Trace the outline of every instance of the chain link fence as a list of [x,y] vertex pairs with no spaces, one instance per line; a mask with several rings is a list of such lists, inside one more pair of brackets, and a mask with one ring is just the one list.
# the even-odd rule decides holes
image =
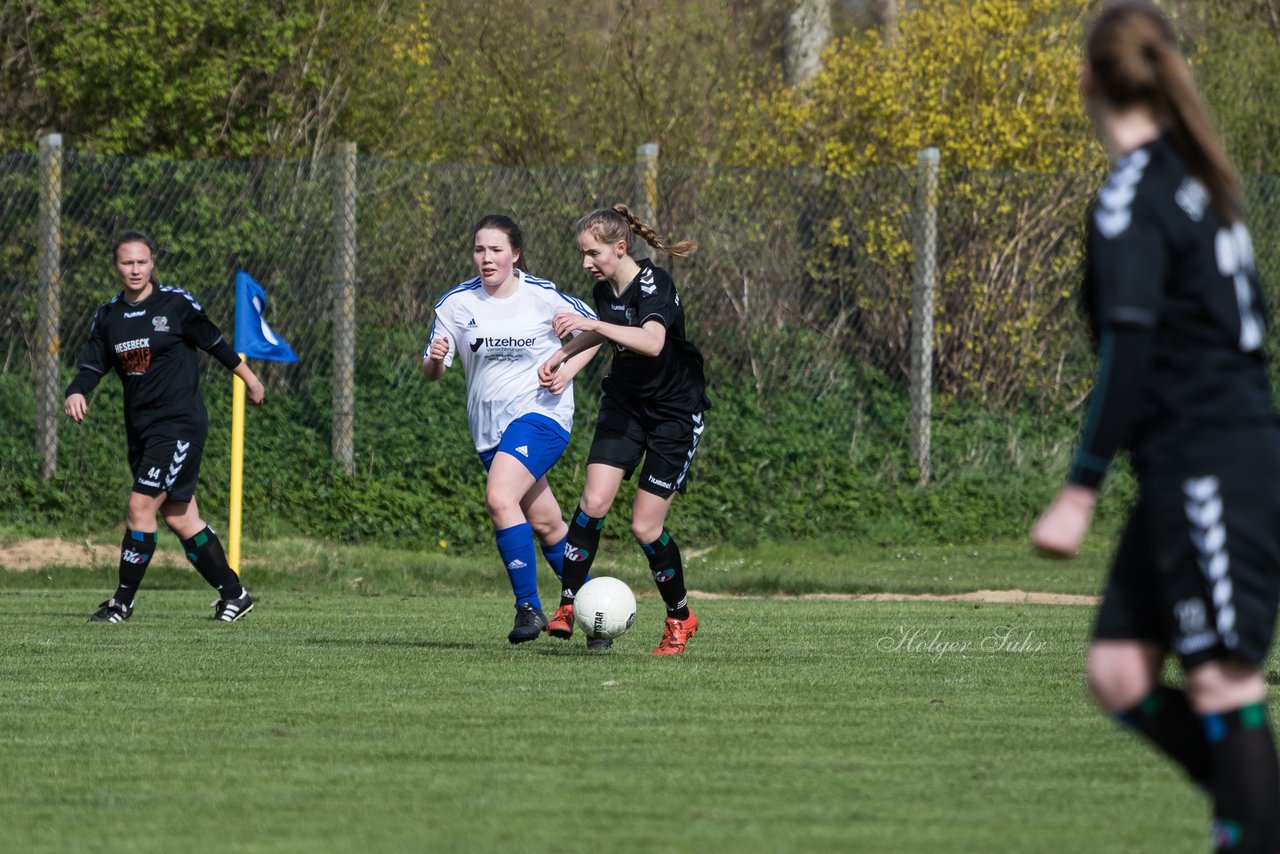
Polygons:
[[[418,369],[436,298],[471,275],[471,225],[486,213],[506,212],[523,225],[529,269],[586,300],[590,292],[571,229],[576,218],[594,208],[624,201],[646,216],[665,238],[699,242],[690,259],[656,258],[671,270],[685,300],[692,336],[706,355],[714,399],[727,388],[748,395],[763,418],[776,402],[798,394],[834,432],[858,437],[870,430],[910,450],[928,478],[930,443],[912,434],[913,426],[953,426],[961,439],[931,450],[935,477],[975,460],[1013,459],[1030,451],[1009,424],[1014,413],[1042,413],[1047,424],[1084,400],[1092,363],[1074,300],[1080,274],[1084,210],[1098,176],[960,171],[941,163],[932,179],[927,164],[842,177],[814,170],[751,170],[661,165],[648,147],[635,166],[519,169],[410,164],[357,157],[352,146],[331,159],[288,161],[186,161],[101,157],[62,149],[51,136],[36,155],[0,155],[0,376],[28,378],[37,387],[36,438],[49,476],[61,399],[95,307],[119,290],[109,256],[113,237],[125,228],[144,230],[157,241],[159,281],[191,290],[230,338],[234,308],[233,273],[242,267],[263,285],[270,299],[269,321],[302,358],[296,365],[254,364],[272,394],[309,398],[316,413],[311,426],[331,441],[334,458],[351,470],[361,452],[379,447],[377,408],[413,409],[431,405]],[[1280,282],[1280,177],[1248,181],[1257,260],[1265,282]],[[926,395],[908,410],[899,405],[927,370]],[[582,379],[586,390],[606,366],[599,358]],[[589,394],[579,393],[580,407],[590,417]],[[933,321],[911,331],[928,307]]]

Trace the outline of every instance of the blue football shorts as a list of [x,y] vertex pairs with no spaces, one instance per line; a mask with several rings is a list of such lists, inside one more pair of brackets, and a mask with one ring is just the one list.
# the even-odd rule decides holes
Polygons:
[[570,434],[551,418],[540,414],[530,413],[519,417],[510,423],[504,431],[498,445],[494,448],[478,453],[487,471],[498,451],[509,454],[521,462],[536,480],[540,480],[562,455],[569,442]]

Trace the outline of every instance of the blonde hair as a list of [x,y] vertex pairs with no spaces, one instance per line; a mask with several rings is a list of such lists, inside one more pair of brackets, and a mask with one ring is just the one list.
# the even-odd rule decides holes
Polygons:
[[665,245],[661,237],[649,226],[634,216],[624,204],[617,204],[610,208],[597,209],[579,219],[575,225],[576,233],[589,233],[602,243],[614,243],[624,240],[630,253],[632,244],[632,234],[639,235],[651,246],[673,256],[685,257],[695,249],[697,244],[692,241],[682,241],[669,246]]
[[1243,219],[1244,197],[1240,179],[1226,155],[1209,118],[1186,61],[1179,50],[1172,25],[1154,5],[1144,0],[1120,0],[1105,7],[1093,21],[1086,39],[1087,60],[1097,94],[1110,106],[1121,109],[1142,105],[1150,109],[1158,121],[1167,126],[1191,173],[1206,186],[1214,210],[1228,223]]

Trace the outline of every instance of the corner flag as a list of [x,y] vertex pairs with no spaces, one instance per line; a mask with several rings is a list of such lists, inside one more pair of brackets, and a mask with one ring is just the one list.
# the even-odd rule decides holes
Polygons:
[[[293,363],[300,359],[284,340],[275,333],[262,317],[267,301],[265,291],[255,280],[242,270],[237,270],[235,277],[236,304],[235,311],[235,350],[244,358]],[[245,384],[238,375],[233,378],[231,448],[230,499],[228,525],[227,560],[232,569],[240,576],[243,462],[244,458]]]
[[235,350],[247,358],[284,362],[298,362],[298,357],[285,341],[276,334],[262,317],[267,301],[265,290],[244,271],[236,270]]

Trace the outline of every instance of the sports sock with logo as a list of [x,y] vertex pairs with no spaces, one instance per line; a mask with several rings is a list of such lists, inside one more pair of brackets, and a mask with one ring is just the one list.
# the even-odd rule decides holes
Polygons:
[[1275,852],[1280,843],[1280,766],[1264,703],[1256,703],[1223,713],[1202,715],[1201,720],[1212,763],[1210,790],[1214,803],[1213,843],[1215,850],[1237,852]]
[[575,512],[570,524],[565,548],[560,605],[571,604],[577,592],[585,582],[598,549],[605,517],[590,517],[580,506]]
[[567,533],[556,543],[551,545],[541,544],[541,550],[545,560],[552,569],[558,579],[562,579],[563,575],[563,568],[565,549],[568,537]]
[[502,561],[506,569],[515,597],[516,607],[527,604],[537,608],[541,608],[536,579],[536,554],[534,549],[532,527],[526,522],[515,526],[495,531],[496,544]]
[[1195,783],[1204,789],[1208,789],[1211,768],[1209,750],[1200,722],[1191,707],[1184,691],[1162,684],[1156,688],[1135,706],[1114,716],[1117,721],[1127,728],[1143,736],[1157,748],[1182,767]]
[[157,546],[157,534],[153,532],[142,532],[126,528],[121,547],[118,587],[112,598],[124,605],[132,605],[133,601]]
[[641,544],[642,549],[647,556],[652,576],[665,603],[668,617],[680,620],[688,619],[689,612],[680,551],[674,539],[665,529],[657,540],[648,544]]
[[237,575],[230,567],[219,539],[211,527],[207,526],[192,537],[181,541],[187,558],[206,581],[219,592],[221,599],[233,599],[240,598],[244,592]]

